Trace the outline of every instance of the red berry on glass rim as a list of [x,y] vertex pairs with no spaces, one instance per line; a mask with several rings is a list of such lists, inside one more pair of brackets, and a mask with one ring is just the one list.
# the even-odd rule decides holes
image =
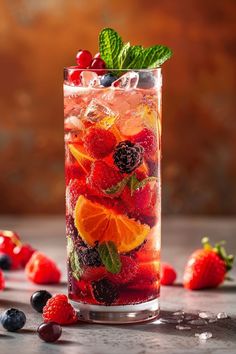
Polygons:
[[90,65],[90,69],[91,69],[99,75],[104,75],[106,72],[106,65],[104,61],[100,58],[94,58],[91,63]]
[[94,56],[93,60],[94,59],[97,58],[101,58],[100,53],[101,52],[97,52]]
[[67,76],[66,80],[75,85],[79,85],[81,80],[80,77],[80,75],[82,71],[78,66],[71,66],[67,68]]
[[91,63],[93,58],[92,59],[92,54],[87,50],[79,50],[79,51],[76,56],[76,60],[78,68],[84,69],[90,66]]

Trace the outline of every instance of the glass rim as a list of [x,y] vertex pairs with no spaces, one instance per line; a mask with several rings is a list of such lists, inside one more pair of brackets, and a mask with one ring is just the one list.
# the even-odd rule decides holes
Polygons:
[[82,69],[77,67],[78,66],[66,66],[68,67],[64,67],[64,71],[74,70],[82,72],[83,71],[87,71],[98,72],[105,72],[103,71],[110,72],[161,72],[162,68],[160,67],[154,68],[148,69],[150,68],[140,69],[134,69],[136,68],[130,69],[132,68],[128,69],[106,69],[108,68],[98,69],[86,68]]

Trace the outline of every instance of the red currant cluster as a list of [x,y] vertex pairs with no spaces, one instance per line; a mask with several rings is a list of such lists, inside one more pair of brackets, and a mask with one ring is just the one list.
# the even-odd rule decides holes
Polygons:
[[106,72],[106,65],[104,61],[100,58],[100,53],[97,53],[93,58],[91,53],[87,50],[79,50],[76,56],[76,60],[77,66],[72,66],[68,68],[68,73],[67,80],[71,82],[76,85],[80,85],[80,75],[83,70],[88,69],[92,70],[93,71],[99,75],[104,75]]

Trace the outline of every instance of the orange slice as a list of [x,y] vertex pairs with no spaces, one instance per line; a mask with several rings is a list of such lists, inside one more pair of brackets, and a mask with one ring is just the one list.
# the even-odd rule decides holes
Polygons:
[[102,205],[92,202],[83,196],[81,195],[77,201],[75,209],[75,224],[83,240],[90,246],[94,246],[96,242],[113,241],[116,245],[119,252],[128,252],[142,244],[151,229],[148,225],[142,224],[124,215],[116,214],[113,210],[109,209]]
[[81,146],[76,146],[76,144],[68,144],[69,149],[71,153],[77,161],[80,166],[85,173],[88,173],[91,162],[96,161],[93,158],[85,154],[82,150]]

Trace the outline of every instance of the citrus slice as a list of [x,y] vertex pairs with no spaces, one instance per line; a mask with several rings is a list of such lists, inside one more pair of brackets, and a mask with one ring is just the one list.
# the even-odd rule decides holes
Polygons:
[[68,144],[69,149],[71,153],[77,161],[80,166],[85,173],[88,173],[91,162],[95,161],[96,160],[86,154],[82,149],[81,146],[74,144]]
[[98,242],[101,243],[107,241],[113,241],[116,245],[119,252],[129,252],[143,243],[151,228],[148,225],[142,224],[124,215],[118,214],[102,205],[92,202],[83,196],[81,195],[77,201],[75,209],[75,224],[81,237],[88,245],[93,246]]

